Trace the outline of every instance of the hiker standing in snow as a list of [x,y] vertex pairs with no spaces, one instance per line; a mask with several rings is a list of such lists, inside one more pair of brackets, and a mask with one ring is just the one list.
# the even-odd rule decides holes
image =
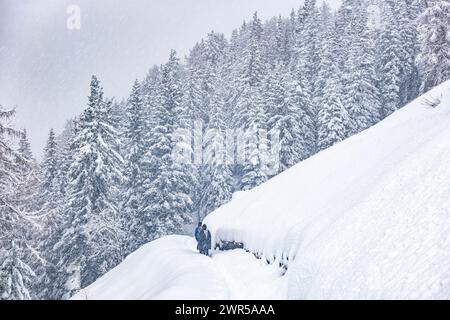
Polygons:
[[211,234],[206,225],[203,225],[201,234],[203,234],[202,238],[204,238],[203,243],[203,248],[202,253],[208,256],[209,256],[209,251],[211,248],[212,247],[211,242]]
[[198,242],[198,237],[200,232],[202,229],[202,222],[198,222],[198,224],[195,228],[194,233],[195,238]]
[[200,235],[203,233],[202,224],[203,223],[199,222],[195,229],[194,234],[195,238],[197,242],[197,249],[201,254],[202,252],[203,244],[204,240],[202,236]]

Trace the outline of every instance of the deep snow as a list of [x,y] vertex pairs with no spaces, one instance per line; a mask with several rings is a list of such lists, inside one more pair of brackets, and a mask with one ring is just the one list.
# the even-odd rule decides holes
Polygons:
[[[308,298],[450,298],[450,82],[446,82],[392,115],[377,125],[318,154],[251,191],[239,194],[235,199],[207,217],[206,221],[217,241],[228,240],[243,242],[248,249],[289,265],[287,276],[289,298],[301,299]],[[439,97],[442,103],[435,108],[428,107],[423,101]]]
[[[313,298],[338,299],[390,299],[427,298],[450,299],[450,81],[436,88],[373,127],[316,155],[251,191],[237,193],[231,202],[212,213],[205,221],[212,231],[216,243],[222,240],[242,242],[247,250],[267,258],[260,260],[243,250],[215,253],[212,260],[196,254],[194,240],[188,237],[174,236],[160,239],[141,248],[120,265],[77,296],[77,298],[99,299],[218,298],[272,298],[309,299]],[[441,102],[435,109],[428,106],[423,102],[431,97],[440,98]],[[278,266],[280,262],[290,267],[283,277]],[[270,266],[265,263],[266,259],[274,263]]]
[[168,236],[152,242],[142,247],[132,254],[121,264],[99,279],[92,285],[78,293],[71,299],[104,300],[110,300],[185,299],[189,300],[206,299],[282,299],[286,297],[286,288],[285,283],[281,277],[282,270],[275,265],[269,266],[261,260],[256,259],[254,255],[243,250],[236,250],[224,252],[214,252],[213,260],[196,252],[196,243],[193,238],[184,236]]
[[118,266],[103,276],[92,285],[78,293],[73,299],[104,299],[117,300],[121,299],[130,300],[165,299],[225,299],[229,293],[226,284],[211,262],[211,259],[196,253],[194,238],[183,236],[169,236],[157,240],[145,245],[130,255]]

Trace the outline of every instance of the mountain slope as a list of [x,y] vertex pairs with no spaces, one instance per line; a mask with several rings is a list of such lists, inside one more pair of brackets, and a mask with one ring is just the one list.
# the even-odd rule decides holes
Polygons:
[[[450,81],[436,88],[370,129],[318,154],[251,191],[237,193],[231,202],[212,213],[205,222],[212,231],[215,242],[232,241],[244,243],[246,249],[264,258],[258,261],[242,250],[214,254],[213,260],[195,254],[195,244],[192,239],[177,236],[160,239],[140,249],[123,263],[77,296],[87,298],[208,298],[251,297],[245,294],[245,287],[252,286],[252,291],[261,290],[275,298],[307,299],[312,298],[362,299],[371,298],[427,298],[450,299],[450,164]],[[423,102],[437,97],[442,102],[435,108],[429,107]],[[250,273],[241,272],[248,267],[259,275],[249,282]],[[278,267],[280,263],[289,268],[284,275]],[[233,274],[234,263],[242,267]],[[265,260],[276,263],[266,266]]]

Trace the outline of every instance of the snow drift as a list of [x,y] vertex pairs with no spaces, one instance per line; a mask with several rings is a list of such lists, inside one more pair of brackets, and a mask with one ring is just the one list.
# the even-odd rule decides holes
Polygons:
[[[265,282],[272,287],[264,291],[272,294],[263,298],[318,299],[413,299],[450,299],[450,81],[441,85],[368,130],[318,154],[251,191],[238,193],[231,202],[212,213],[205,222],[212,231],[215,242],[233,241],[243,243],[246,249],[263,258],[257,268],[277,268],[280,264],[288,267],[286,274],[276,271],[264,273],[252,282]],[[79,294],[77,298],[113,299],[180,298],[245,298],[251,295],[233,294],[245,287],[236,283],[238,276],[229,281],[233,261],[243,267],[239,272],[259,260],[242,257],[249,254],[242,250],[236,250],[231,254],[218,253],[211,259],[195,254],[194,242],[191,238],[175,236],[161,239],[144,246],[116,268]],[[438,98],[440,102],[434,109],[423,102]],[[249,281],[243,276],[240,281]]]

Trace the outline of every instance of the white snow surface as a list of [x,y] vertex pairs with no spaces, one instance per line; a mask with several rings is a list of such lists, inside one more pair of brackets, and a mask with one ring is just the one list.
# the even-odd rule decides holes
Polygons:
[[194,238],[183,236],[169,236],[157,240],[145,245],[127,257],[122,263],[99,279],[93,284],[80,292],[71,299],[104,300],[130,300],[167,299],[225,299],[228,293],[226,285],[212,264],[210,258],[198,254],[195,249],[196,245]]
[[[205,221],[212,232],[214,242],[227,241],[242,242],[251,253],[241,250],[214,253],[212,259],[195,253],[195,242],[191,237],[175,236],[163,238],[146,245],[128,257],[124,262],[77,295],[77,299],[337,299],[450,299],[450,82],[446,82],[392,115],[377,125],[324,151],[277,176],[254,190],[238,193],[231,201],[208,216]],[[438,98],[441,102],[435,109],[423,102]],[[279,267],[280,262],[289,268],[284,275]],[[252,253],[259,255],[264,259],[257,260]]]
[[164,300],[168,299],[197,300],[228,299],[283,299],[286,295],[286,287],[279,268],[274,265],[269,266],[261,260],[256,259],[254,255],[241,249],[224,252],[215,251],[212,259],[196,252],[196,242],[192,237],[182,236],[168,236],[149,243],[127,257],[125,261],[102,277],[93,284],[81,291],[71,299],[76,300],[146,300],[153,299]]
[[[288,284],[288,299],[366,299],[429,298],[450,299],[450,82],[446,82],[408,105],[375,126],[324,151],[279,175],[256,189],[246,192],[208,216],[205,222],[211,230],[216,241],[227,240],[242,242],[247,249],[276,261],[285,261],[289,268],[285,277]],[[435,108],[425,105],[425,101],[439,98],[442,102]]]

